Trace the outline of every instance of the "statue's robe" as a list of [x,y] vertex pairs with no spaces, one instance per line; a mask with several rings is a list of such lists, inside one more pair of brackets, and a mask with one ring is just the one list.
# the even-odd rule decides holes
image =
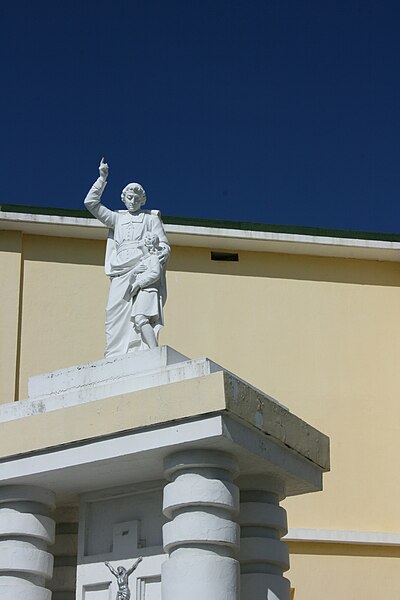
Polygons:
[[[109,295],[106,311],[106,357],[124,354],[131,350],[145,347],[144,343],[133,325],[132,318],[137,312],[134,308],[134,304],[139,295],[131,299],[127,297],[126,292],[130,284],[131,273],[141,260],[143,256],[142,250],[139,246],[147,232],[157,234],[161,246],[167,247],[169,253],[169,244],[164,230],[159,211],[147,211],[141,210],[133,214],[126,211],[113,211],[101,204],[100,200],[106,184],[99,178],[92,187],[85,200],[85,205],[91,213],[109,228],[105,261],[105,272],[110,278],[110,286]],[[147,290],[154,297],[154,291],[157,297],[157,314],[147,315],[157,337],[163,322],[163,309],[166,299],[165,268],[161,268],[160,280],[149,283]],[[147,293],[143,287],[142,292]]]

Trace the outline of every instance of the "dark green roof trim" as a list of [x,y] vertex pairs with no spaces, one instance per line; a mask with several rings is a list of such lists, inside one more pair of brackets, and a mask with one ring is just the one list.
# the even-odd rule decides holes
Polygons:
[[85,209],[76,209],[60,208],[46,207],[22,205],[6,204],[0,204],[0,211],[5,212],[24,213],[31,214],[44,215],[63,216],[67,217],[90,218],[95,218]]
[[[297,226],[291,226],[271,224],[256,223],[241,221],[229,221],[187,217],[178,217],[162,216],[163,223],[174,225],[205,227],[277,233],[304,235],[320,237],[327,237],[374,240],[393,242],[400,242],[400,234],[392,233],[386,233],[333,229],[315,227]],[[73,209],[6,204],[0,205],[0,211],[5,212],[9,212],[84,218],[95,218],[85,209]]]

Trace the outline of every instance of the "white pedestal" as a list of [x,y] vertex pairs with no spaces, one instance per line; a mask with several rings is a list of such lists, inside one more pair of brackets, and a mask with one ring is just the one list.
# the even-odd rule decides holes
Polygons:
[[[128,568],[137,557],[144,558],[128,581],[135,600],[161,600],[161,587],[163,600],[239,600],[256,600],[289,600],[289,583],[282,574],[288,569],[287,547],[279,540],[286,531],[286,515],[278,503],[283,497],[321,490],[323,472],[329,469],[329,439],[268,396],[207,359],[190,360],[169,348],[157,349],[83,365],[33,378],[29,387],[31,400],[0,406],[2,441],[0,449],[0,482],[0,493],[9,499],[8,486],[20,484],[52,489],[60,506],[80,502],[77,583],[76,600],[114,600],[118,586],[103,561]],[[40,581],[24,575],[24,584],[39,594],[34,600],[50,600],[42,579],[51,575],[51,556],[46,564],[46,540],[40,540],[31,523],[20,521],[22,536],[30,528],[35,547],[34,554],[41,557],[31,576],[41,576]],[[2,542],[12,535],[5,526],[0,538],[0,570],[2,562]],[[15,573],[27,573],[21,562],[15,561]],[[27,511],[36,514],[33,505]]]

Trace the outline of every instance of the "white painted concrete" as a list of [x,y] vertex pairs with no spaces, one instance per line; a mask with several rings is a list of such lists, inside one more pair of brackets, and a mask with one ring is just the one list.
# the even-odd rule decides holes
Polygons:
[[53,519],[43,515],[36,514],[22,513],[15,509],[7,508],[0,508],[0,543],[2,538],[18,536],[30,537],[41,540],[47,544],[54,544],[54,523]]
[[166,486],[164,490],[164,514],[170,518],[172,518],[173,513],[186,506],[189,506],[194,504],[211,505],[217,508],[221,507],[230,509],[233,514],[238,512],[239,500],[237,486],[226,481],[214,479],[199,478],[196,474],[188,473],[183,473],[179,479],[174,482],[174,486]]
[[81,365],[74,366],[49,373],[30,377],[28,383],[28,396],[31,400],[53,395],[58,396],[74,390],[86,391],[93,386],[109,383],[113,385],[123,380],[154,371],[159,371],[171,365],[191,360],[177,351],[167,346],[163,346],[143,352],[107,358]]
[[[13,456],[0,462],[0,479],[8,487],[0,487],[0,505],[9,512],[23,507],[24,518],[15,525],[10,524],[6,514],[0,522],[4,532],[3,542],[0,535],[0,571],[14,566],[18,575],[23,572],[24,586],[32,585],[38,600],[49,600],[44,588],[45,579],[51,577],[52,559],[46,544],[52,539],[51,520],[26,518],[26,512],[48,518],[48,510],[55,502],[53,494],[42,488],[52,489],[63,503],[71,502],[81,493],[77,580],[77,600],[112,600],[116,595],[115,581],[104,563],[105,559],[127,568],[141,555],[143,559],[129,584],[139,600],[160,600],[160,591],[164,600],[239,600],[241,567],[241,600],[288,600],[289,583],[282,575],[288,567],[287,546],[279,540],[287,531],[285,511],[278,505],[282,497],[321,489],[322,472],[328,468],[328,452],[326,443],[323,461],[315,450],[322,435],[258,391],[228,373],[209,375],[214,367],[208,360],[190,361],[168,349],[162,348],[140,354],[141,365],[137,365],[135,355],[102,361],[43,376],[42,387],[48,394],[26,402],[40,406],[42,411],[55,410],[58,402],[89,401],[99,393],[111,399],[121,387],[130,390],[141,377],[148,387],[156,384],[161,400],[160,383],[173,372],[176,381],[202,376],[218,382],[218,386],[204,387],[215,395],[213,416],[183,412],[174,420],[143,427],[142,422],[130,431],[111,430],[108,437],[82,440],[68,446],[59,446],[22,456]],[[73,573],[58,571],[55,581],[59,593],[70,593]],[[254,420],[254,405],[259,412],[258,397],[263,399],[262,425]],[[278,432],[268,424],[275,424],[275,414],[280,414],[281,427]],[[240,473],[241,511],[239,515],[239,490],[234,480]],[[237,405],[244,397],[248,411],[240,412]],[[198,381],[186,384],[190,394],[198,385]],[[33,395],[41,392],[40,380],[32,388]],[[160,481],[165,478],[169,480],[162,493]],[[41,487],[21,488],[22,483]],[[280,430],[285,426],[285,437]]]
[[[375,239],[371,240],[286,233],[268,232],[182,225],[164,225],[171,245],[209,248],[213,249],[254,251],[364,259],[369,260],[400,261],[400,243]],[[74,238],[107,240],[107,228],[94,219],[51,215],[39,215],[27,213],[0,212],[0,229],[17,230],[31,234]]]
[[45,581],[51,579],[53,571],[53,555],[47,551],[47,545],[54,543],[55,523],[47,514],[54,506],[55,498],[53,493],[48,490],[26,485],[0,486],[0,600],[30,599],[35,600],[50,600],[50,593],[45,587]]
[[30,399],[0,405],[0,423],[13,420],[115,396],[203,376],[222,370],[220,366],[206,358],[191,360],[167,346],[105,359],[29,378],[28,386]]
[[80,445],[54,449],[48,452],[25,456],[0,462],[0,480],[6,483],[26,483],[50,488],[57,492],[60,500],[67,503],[75,494],[104,487],[120,486],[127,483],[163,479],[163,461],[168,454],[185,447],[215,449],[233,454],[238,462],[242,473],[263,472],[279,474],[285,473],[287,496],[321,489],[322,474],[321,468],[281,444],[277,444],[271,437],[225,415],[218,415],[189,420],[136,431],[114,437],[88,442],[83,441]]
[[162,537],[161,530],[165,520],[161,512],[162,504],[162,490],[163,482],[155,481],[123,486],[99,491],[82,495],[80,501],[80,517],[78,559],[79,565],[89,564],[101,561],[118,561],[156,554],[162,552]]
[[[117,596],[117,588],[115,580],[103,562],[95,562],[85,565],[85,568],[78,568],[77,575],[76,600],[115,600]],[[132,593],[131,600],[161,600],[160,590],[161,586],[160,579],[161,567],[166,558],[164,553],[145,557],[134,572],[129,579],[129,586]],[[134,561],[130,560],[121,560],[112,565],[119,565],[129,568]]]
[[[173,520],[164,525],[163,530],[164,549],[169,553],[169,559],[163,563],[161,583],[163,600],[205,600],[239,600],[239,564],[235,557],[239,547],[239,526],[234,520],[237,509],[238,491],[232,480],[237,471],[236,461],[233,457],[221,452],[202,450],[189,450],[171,455],[165,460],[166,476],[173,481],[165,486],[163,506],[164,514]],[[221,491],[225,484],[227,489]]]
[[289,528],[288,534],[285,537],[285,541],[313,542],[318,543],[331,543],[344,544],[365,545],[400,546],[400,532],[381,532],[365,531],[343,530],[310,529],[304,528]]
[[237,481],[240,488],[240,511],[241,539],[239,556],[241,568],[241,600],[290,600],[290,582],[282,575],[289,567],[289,558],[287,545],[279,539],[287,530],[286,512],[279,505],[279,501],[285,497],[285,486],[283,481],[269,476],[254,475],[240,477]]

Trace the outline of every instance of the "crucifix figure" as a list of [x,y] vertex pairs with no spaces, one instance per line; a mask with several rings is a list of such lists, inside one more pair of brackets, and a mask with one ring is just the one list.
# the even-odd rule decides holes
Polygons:
[[115,576],[117,580],[118,590],[116,600],[130,600],[131,594],[129,587],[128,582],[129,577],[137,567],[138,565],[144,558],[140,557],[133,563],[133,565],[128,569],[122,566],[118,566],[115,570],[107,560],[105,564],[113,575]]

